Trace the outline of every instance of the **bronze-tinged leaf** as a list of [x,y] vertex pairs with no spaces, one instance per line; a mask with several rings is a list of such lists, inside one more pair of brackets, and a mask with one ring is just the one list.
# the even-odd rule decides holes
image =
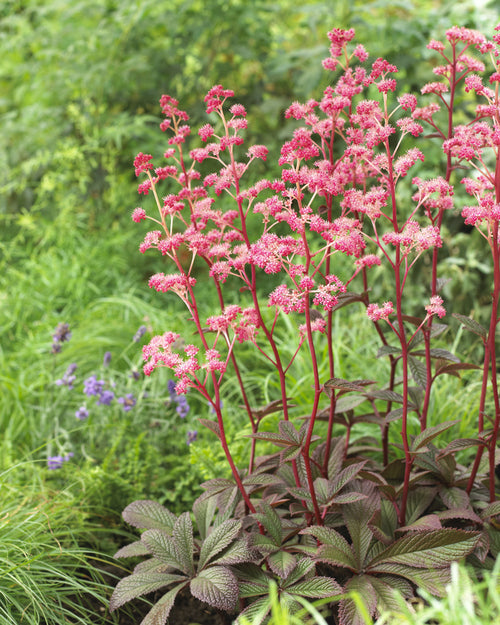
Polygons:
[[144,574],[134,574],[121,579],[118,583],[110,599],[110,611],[113,611],[130,600],[157,590],[176,582],[186,582],[186,577],[169,573],[146,573]]
[[370,569],[386,563],[394,563],[419,568],[429,569],[446,567],[453,561],[460,559],[473,551],[479,538],[479,533],[448,528],[420,533],[412,533],[401,538],[376,556],[370,563]]
[[190,560],[185,561],[177,549],[172,537],[162,530],[153,529],[147,530],[142,534],[141,539],[147,547],[152,555],[164,564],[188,574],[190,571]]
[[159,599],[141,622],[141,625],[166,625],[168,617],[173,606],[177,595],[179,592],[186,584],[187,583],[180,584],[173,588]]
[[399,528],[395,531],[402,533],[409,532],[418,532],[434,530],[443,528],[439,517],[435,514],[430,514],[421,517],[411,524]]
[[459,320],[465,328],[481,337],[483,340],[487,340],[488,332],[483,326],[473,319],[469,317],[456,313],[452,313],[452,316]]
[[135,527],[142,529],[162,529],[169,532],[173,529],[177,517],[166,508],[157,502],[149,500],[139,500],[131,503],[123,511],[122,516],[126,522]]
[[339,625],[366,625],[365,612],[371,617],[375,615],[377,607],[377,596],[369,576],[362,574],[352,577],[346,584],[345,590],[348,594],[348,598],[340,600],[339,609]]
[[445,374],[453,375],[456,377],[460,377],[458,372],[462,370],[480,369],[480,366],[470,363],[451,363],[453,364],[448,364],[438,367],[435,374],[435,376]]
[[217,555],[227,547],[237,536],[241,528],[241,521],[230,519],[225,521],[215,528],[212,531],[202,543],[199,559],[198,568],[201,569]]
[[460,422],[460,420],[454,420],[441,423],[435,426],[429,427],[425,429],[413,439],[410,448],[411,451],[415,451],[427,445],[431,441],[442,433],[449,429]]
[[416,384],[424,390],[427,386],[427,369],[425,364],[421,361],[411,355],[408,355],[408,362],[410,371],[413,379]]
[[214,565],[203,570],[190,582],[190,586],[191,594],[202,601],[221,610],[230,611],[235,608],[238,597],[238,585],[237,580],[233,572],[228,567]]
[[271,570],[277,575],[282,578],[286,578],[292,572],[296,565],[296,557],[292,554],[281,549],[270,554],[266,560]]
[[334,598],[343,593],[343,589],[336,581],[329,577],[319,576],[310,579],[298,582],[292,585],[286,585],[286,592],[300,596],[317,599],[330,597]]
[[132,557],[150,555],[149,551],[145,545],[140,539],[131,543],[123,547],[116,552],[113,557],[115,558]]
[[209,429],[216,435],[219,440],[221,439],[221,434],[219,424],[215,421],[203,418],[199,418],[198,421],[203,425]]

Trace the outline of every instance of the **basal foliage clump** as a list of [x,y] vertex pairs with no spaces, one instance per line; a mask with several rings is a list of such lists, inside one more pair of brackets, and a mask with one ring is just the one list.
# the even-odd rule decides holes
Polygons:
[[[496,517],[500,512],[494,483],[500,415],[495,338],[500,290],[499,222],[500,218],[500,33],[488,39],[477,31],[457,26],[447,30],[445,42],[433,40],[428,46],[438,60],[433,69],[437,79],[424,85],[419,95],[397,92],[397,67],[382,57],[372,61],[352,29],[330,31],[330,55],[322,65],[336,76],[318,101],[294,102],[285,112],[298,126],[280,152],[281,178],[250,181],[251,163],[269,158],[264,145],[243,146],[247,120],[245,107],[233,101],[234,93],[218,84],[205,96],[206,111],[214,120],[197,130],[202,143],[188,148],[191,132],[188,115],[173,97],[164,94],[159,102],[165,117],[160,129],[168,134],[164,165],[153,165],[152,155],[139,153],[134,162],[140,193],[152,197],[156,210],[136,207],[132,220],[153,222],[139,250],[157,249],[171,268],[150,277],[150,288],[180,297],[190,314],[196,339],[167,330],[142,348],[147,376],[161,366],[174,370],[177,395],[197,391],[211,407],[215,418],[200,420],[221,444],[232,477],[208,480],[191,513],[176,516],[154,501],[133,501],[122,514],[127,522],[143,531],[139,540],[117,552],[117,557],[148,556],[117,586],[111,601],[112,610],[143,593],[166,590],[142,625],[165,624],[178,591],[187,586],[195,597],[222,610],[264,623],[270,612],[269,586],[272,582],[292,613],[301,607],[299,598],[331,598],[339,625],[358,625],[364,618],[352,593],[362,596],[370,616],[398,607],[396,592],[411,599],[417,587],[439,597],[450,578],[450,563],[465,558],[478,567],[491,568],[500,548]],[[439,264],[445,218],[455,210],[482,236],[493,263],[490,317],[485,325],[459,311],[449,319],[443,289],[446,279]],[[333,315],[347,305],[363,306],[373,325],[373,352],[389,364],[356,380],[337,376]],[[477,410],[477,436],[439,445],[439,437],[458,422],[433,422],[432,393],[443,375],[459,377],[463,371],[476,369],[482,378]],[[250,430],[246,467],[236,465],[226,433],[229,410],[223,406],[223,384],[230,378],[238,390]],[[275,377],[276,396],[260,407],[246,383],[248,344],[255,348],[257,367],[265,361]],[[447,348],[445,340],[460,325],[481,338],[485,356],[481,363],[464,362]],[[299,352],[308,358],[308,409],[291,394]],[[438,141],[442,146],[442,167],[429,173],[425,168],[425,149]],[[287,315],[296,325],[293,349],[283,350],[281,326]],[[428,275],[428,299],[416,307],[411,288]],[[211,286],[217,294],[219,311],[204,311],[203,291]],[[371,424],[372,438],[353,440],[352,431],[360,423]],[[372,302],[372,292],[380,293],[382,276],[386,299]],[[277,429],[268,431],[269,415],[279,416]],[[418,267],[427,259],[427,273]],[[265,289],[271,275],[274,287]]]

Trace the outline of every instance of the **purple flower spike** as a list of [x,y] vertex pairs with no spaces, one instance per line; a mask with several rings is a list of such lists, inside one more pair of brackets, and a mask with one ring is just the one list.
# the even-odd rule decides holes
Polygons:
[[99,396],[97,403],[99,405],[110,405],[111,401],[114,399],[115,395],[113,391],[107,390],[103,390]]
[[126,412],[130,410],[134,407],[136,403],[136,400],[131,392],[124,397],[120,397],[117,401],[122,404],[123,408]]
[[135,342],[138,342],[144,335],[146,333],[147,329],[145,325],[141,325],[138,329],[133,338],[134,343]]
[[56,386],[61,386],[66,385],[69,389],[73,389],[73,384],[76,378],[74,372],[77,368],[77,364],[72,362],[68,367],[65,373],[62,378],[55,381]]
[[189,445],[196,441],[198,433],[197,430],[189,430],[187,433],[187,440],[186,438],[187,445]]
[[102,380],[98,381],[95,375],[88,377],[84,382],[84,393],[88,396],[98,396],[102,393],[105,382]]
[[112,356],[111,352],[107,351],[106,351],[103,358],[103,367],[106,367],[110,364]]
[[88,418],[89,414],[89,413],[85,406],[81,406],[75,413],[75,417],[79,420],[84,420]]

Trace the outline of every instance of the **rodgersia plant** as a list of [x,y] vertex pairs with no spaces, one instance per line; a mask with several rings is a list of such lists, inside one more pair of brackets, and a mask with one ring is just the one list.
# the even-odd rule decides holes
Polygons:
[[[362,595],[370,615],[395,606],[394,591],[411,598],[417,585],[438,596],[449,578],[449,563],[466,556],[478,566],[491,567],[500,545],[494,517],[500,513],[494,480],[500,412],[495,341],[500,290],[499,220],[500,216],[500,33],[489,40],[476,31],[455,26],[447,31],[445,42],[431,41],[428,47],[443,64],[434,66],[436,81],[423,86],[420,94],[397,93],[397,67],[381,57],[371,62],[364,47],[354,43],[354,29],[330,31],[330,57],[323,62],[333,79],[319,100],[291,104],[285,116],[301,122],[279,154],[280,178],[249,182],[252,163],[269,157],[264,145],[243,146],[247,117],[231,90],[215,85],[204,98],[211,121],[197,130],[201,144],[194,145],[188,116],[173,97],[165,95],[159,100],[165,118],[160,128],[169,135],[164,165],[153,164],[153,156],[140,153],[134,163],[140,192],[154,200],[133,211],[133,221],[153,223],[139,250],[157,249],[170,268],[151,277],[148,285],[160,293],[174,293],[185,304],[197,335],[194,341],[169,330],[153,338],[143,349],[146,375],[163,366],[173,370],[177,396],[198,391],[214,410],[214,420],[201,420],[221,444],[232,478],[209,480],[195,505],[196,535],[188,513],[178,518],[154,502],[135,502],[123,513],[126,520],[145,531],[139,540],[116,556],[151,555],[117,586],[111,601],[112,609],[142,594],[164,588],[166,592],[142,624],[165,623],[177,592],[188,585],[193,595],[213,606],[265,622],[270,606],[267,587],[272,580],[292,611],[300,606],[297,597],[338,599],[336,618],[341,625],[363,622],[350,590]],[[444,219],[456,204],[457,181],[468,197],[461,216],[481,234],[492,257],[493,277],[490,321],[485,325],[459,312],[450,320],[440,291],[447,277],[440,272]],[[388,359],[388,379],[377,379],[379,371],[367,370],[364,379],[345,380],[336,375],[333,315],[345,305],[362,306],[373,323],[376,357]],[[436,423],[431,410],[433,391],[441,375],[457,376],[466,369],[482,369],[476,438],[454,440],[443,448],[437,438],[457,422]],[[246,466],[235,464],[222,409],[223,383],[229,376],[238,388],[251,433]],[[277,392],[268,405],[258,407],[245,379],[248,349],[242,344],[252,344],[259,361],[274,371]],[[481,337],[484,347],[483,363],[465,363],[443,346],[444,331],[459,324]],[[292,394],[290,376],[302,351],[308,359],[310,394],[306,415]],[[351,445],[352,427],[365,420],[380,434],[376,448]],[[430,271],[428,298],[416,307],[411,286],[423,278],[418,264],[426,255]],[[442,161],[429,176],[416,176],[427,152],[438,141],[442,148]],[[371,301],[371,273],[385,269],[386,299]],[[284,350],[280,328],[286,315],[297,322],[293,348]],[[210,283],[216,293],[220,310],[205,311],[203,295]],[[278,412],[277,431],[261,431],[262,420]],[[266,292],[267,276],[279,274],[281,283]],[[391,448],[389,434],[399,442]]]

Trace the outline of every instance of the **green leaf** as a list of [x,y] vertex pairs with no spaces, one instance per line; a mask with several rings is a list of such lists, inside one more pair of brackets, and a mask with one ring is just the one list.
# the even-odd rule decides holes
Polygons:
[[153,529],[147,530],[142,534],[141,539],[145,544],[149,550],[157,559],[171,567],[182,571],[188,575],[190,571],[190,561],[184,561],[181,555],[176,548],[174,540],[165,531]]
[[269,534],[272,540],[276,546],[280,546],[282,541],[282,523],[276,511],[265,501],[260,501],[260,508],[263,513],[256,513],[252,515],[266,530]]
[[335,414],[341,414],[357,407],[366,401],[366,397],[362,395],[346,395],[337,397],[335,407]]
[[440,496],[442,500],[446,507],[450,509],[459,508],[468,508],[470,505],[470,497],[464,489],[456,487],[441,487],[439,491]]
[[[434,358],[442,360],[449,361],[456,363],[460,363],[460,359],[456,356],[447,350],[440,348],[431,348],[429,351],[431,358]],[[420,356],[425,357],[427,353],[423,350],[417,350],[410,352],[415,356]]]
[[268,587],[266,587],[266,596],[257,600],[245,608],[236,619],[235,625],[240,625],[249,623],[251,625],[262,625],[264,622],[271,608],[271,603],[267,593]]
[[177,517],[166,508],[157,502],[148,500],[139,500],[128,505],[123,512],[122,516],[126,522],[135,527],[142,529],[162,529],[169,532],[173,529]]
[[473,319],[469,317],[456,313],[452,313],[452,316],[459,320],[468,330],[480,336],[483,340],[487,340],[488,332],[483,326]]
[[330,597],[335,597],[343,593],[342,587],[330,577],[318,576],[309,580],[305,580],[286,587],[286,591],[291,594],[295,594],[300,596],[318,599]]
[[367,498],[342,507],[342,513],[352,541],[352,550],[354,554],[358,569],[363,568],[365,561],[373,536],[368,524],[373,515],[379,507],[379,497],[370,484],[366,482],[361,482],[357,487],[363,486],[369,488],[370,495]]
[[280,550],[268,555],[267,562],[271,570],[277,575],[282,578],[286,578],[296,566],[296,559],[294,555],[284,550]]
[[396,355],[394,354],[400,355],[402,352],[401,348],[396,347],[391,345],[382,345],[378,350],[376,357],[379,358],[388,355]]
[[116,552],[113,557],[115,558],[130,557],[149,555],[151,553],[140,539],[123,547]]
[[245,562],[249,562],[255,559],[250,552],[248,545],[248,541],[246,538],[242,538],[235,541],[219,555],[217,557],[212,563],[222,565],[230,565],[239,564]]
[[443,432],[449,429],[461,421],[459,420],[454,420],[441,423],[435,426],[429,427],[425,429],[413,439],[410,449],[413,452],[427,445],[431,441],[438,436]]
[[174,604],[176,596],[179,592],[186,584],[186,583],[180,584],[173,588],[160,598],[142,621],[140,625],[165,625],[167,619]]
[[460,377],[458,373],[461,370],[465,370],[480,369],[480,366],[470,363],[463,363],[455,364],[448,364],[450,365],[439,366],[436,371],[436,375],[446,374],[453,375],[456,377]]
[[411,355],[408,355],[408,362],[410,371],[414,381],[419,386],[424,389],[427,387],[427,372],[426,365],[421,361]]
[[185,512],[177,519],[172,532],[172,537],[174,541],[176,550],[185,566],[185,569],[191,576],[194,572],[194,549],[193,528],[191,518],[189,513]]
[[193,510],[198,530],[203,541],[207,537],[217,506],[217,502],[215,497],[207,497],[209,498],[202,499],[198,498],[193,505]]
[[[341,600],[339,606],[339,625],[366,625],[367,621],[366,617],[373,617],[376,611],[377,605],[377,597],[369,576],[363,574],[352,577],[346,584],[345,591],[349,594],[347,598]],[[351,595],[355,593],[357,600]]]
[[334,566],[341,566],[353,570],[357,570],[357,565],[351,547],[347,541],[342,535],[332,528],[321,526],[312,526],[301,531],[300,533],[314,536],[318,540],[322,543],[318,551],[317,560],[330,563]]
[[427,570],[420,568],[394,563],[382,563],[370,569],[370,572],[378,574],[383,573],[394,575],[398,575],[410,581],[417,586],[435,596],[444,596],[446,593],[446,586],[450,581],[450,568],[449,566]]
[[200,553],[198,568],[201,569],[219,553],[225,549],[237,536],[241,527],[241,521],[231,520],[227,520],[213,530],[203,542]]
[[186,577],[169,573],[149,573],[147,574],[134,574],[126,577],[119,581],[110,599],[110,611],[113,611],[130,600],[157,590],[173,583],[180,581],[186,582]]
[[365,386],[376,382],[372,380],[360,380],[350,381],[340,378],[332,378],[325,382],[324,387],[327,392],[334,389],[339,390],[344,392],[353,391],[363,392]]
[[361,462],[352,464],[343,469],[331,482],[332,486],[331,486],[333,493],[337,493],[363,469],[366,464],[366,460]]
[[231,611],[236,605],[238,597],[238,585],[237,580],[233,572],[228,568],[216,565],[202,570],[190,583],[190,588],[192,595],[214,607],[222,610]]
[[217,437],[220,441],[221,437],[221,434],[219,424],[215,421],[207,419],[201,418],[197,420],[203,425],[213,432]]
[[383,563],[394,563],[421,568],[442,568],[448,566],[450,562],[461,558],[472,552],[479,538],[479,533],[446,528],[422,533],[416,533],[402,537],[370,561],[370,568]]
[[479,512],[481,519],[485,520],[489,520],[492,516],[500,515],[500,501],[495,501],[487,506]]
[[335,496],[334,501],[335,504],[348,504],[356,502],[366,498],[367,496],[364,494],[352,491]]

